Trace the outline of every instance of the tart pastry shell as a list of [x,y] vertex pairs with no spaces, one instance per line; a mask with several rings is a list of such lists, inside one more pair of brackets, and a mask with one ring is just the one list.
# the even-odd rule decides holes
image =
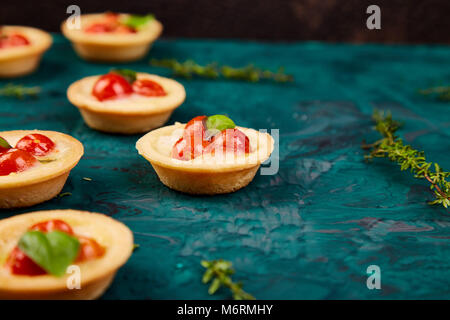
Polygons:
[[200,195],[209,195],[229,193],[236,191],[248,185],[253,179],[259,168],[261,163],[267,160],[273,150],[274,140],[268,133],[261,133],[256,130],[238,127],[242,131],[250,138],[251,154],[235,158],[231,161],[215,161],[211,158],[198,158],[188,161],[179,160],[171,158],[170,151],[173,145],[181,135],[185,125],[178,123],[171,126],[167,126],[150,132],[137,141],[136,147],[140,155],[150,162],[162,183],[172,189],[189,194]]
[[201,172],[189,172],[177,170],[157,165],[152,163],[152,166],[157,174],[161,182],[168,187],[174,190],[193,195],[210,195],[232,193],[248,185],[253,179],[260,165],[256,165],[247,169],[237,170],[226,172],[218,172],[213,174]]
[[[40,211],[19,215],[0,221],[0,299],[81,300],[96,299],[102,295],[112,282],[117,271],[129,258],[133,249],[133,236],[131,231],[123,224],[103,214],[72,210],[51,210],[49,211]],[[67,274],[62,277],[56,277],[51,275],[33,276],[13,275],[4,265],[6,258],[16,245],[18,240],[27,230],[31,225],[53,219],[59,219],[69,224],[77,235],[87,236],[94,239],[101,245],[106,248],[105,254],[100,258],[78,264],[80,270],[81,282],[80,289],[68,289],[67,283],[72,274]]]
[[122,98],[110,101],[98,101],[92,94],[92,88],[100,76],[93,76],[85,78],[75,82],[68,88],[67,95],[70,102],[78,108],[86,124],[93,129],[105,132],[127,134],[135,134],[149,131],[165,124],[175,109],[184,102],[186,95],[184,87],[181,84],[174,80],[154,75],[143,73],[138,73],[137,79],[149,79],[155,81],[163,87],[168,95],[161,97],[152,97],[140,96],[134,93],[131,98]]
[[45,135],[51,139],[57,144],[57,150],[59,144],[63,145],[65,150],[63,155],[56,160],[45,164],[39,164],[39,167],[33,167],[21,172],[4,176],[0,176],[0,208],[5,209],[31,206],[52,199],[60,193],[67,179],[72,168],[75,167],[83,154],[83,145],[76,139],[68,135],[61,133],[52,131],[30,130],[18,130],[10,131],[0,132],[0,136],[7,140],[13,145],[23,136],[33,133],[40,133]]
[[[81,29],[70,29],[68,20],[64,21],[61,27],[62,33],[71,41],[75,51],[82,58],[89,61],[108,62],[128,62],[138,60],[144,57],[150,49],[152,44],[162,33],[163,27],[161,23],[155,19],[150,21],[135,34],[99,33],[90,34],[84,31],[84,27],[102,19],[103,14],[87,14],[81,16]],[[120,14],[125,17],[128,14]]]
[[7,33],[16,32],[25,36],[30,41],[29,45],[0,49],[0,78],[10,78],[22,76],[29,74],[36,70],[43,54],[52,44],[52,38],[50,34],[41,30],[35,28],[18,26],[5,26],[1,28]]

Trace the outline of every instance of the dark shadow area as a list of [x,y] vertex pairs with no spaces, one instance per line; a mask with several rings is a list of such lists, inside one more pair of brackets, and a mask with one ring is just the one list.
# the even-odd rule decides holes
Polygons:
[[[339,42],[428,43],[450,43],[450,19],[446,16],[450,10],[450,2],[446,0],[431,0],[427,1],[413,0],[406,1],[398,0],[379,0],[375,2],[366,0],[229,0],[220,1],[200,0],[154,0],[150,1],[134,0],[123,1],[119,0],[97,1],[85,0],[71,1],[63,0],[41,1],[22,0],[19,5],[16,1],[2,1],[2,8],[0,12],[0,20],[2,24],[13,24],[34,26],[55,32],[59,31],[60,23],[69,16],[66,12],[68,5],[77,4],[81,9],[82,13],[111,11],[137,13],[144,14],[152,11],[164,25],[164,37],[215,38],[234,38],[268,40],[315,40]],[[381,9],[381,30],[367,30],[366,21],[369,16],[366,12],[368,5],[377,4]]]

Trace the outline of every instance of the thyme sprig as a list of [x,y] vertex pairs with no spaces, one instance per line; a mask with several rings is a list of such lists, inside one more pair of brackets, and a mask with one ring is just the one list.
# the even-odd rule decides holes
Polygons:
[[239,68],[235,68],[225,65],[220,65],[216,62],[210,63],[203,66],[198,64],[192,60],[187,60],[184,62],[180,62],[174,59],[152,59],[150,62],[152,66],[161,67],[172,69],[174,75],[190,79],[194,76],[212,79],[223,78],[253,82],[257,82],[263,80],[269,80],[277,82],[292,82],[294,79],[292,75],[285,74],[283,66],[281,67],[275,72],[258,68],[252,64]]
[[419,90],[419,93],[425,95],[437,97],[439,99],[443,101],[450,101],[450,86],[437,86],[439,87],[435,87]]
[[58,198],[62,198],[67,196],[71,196],[73,194],[70,192],[63,192],[65,193],[60,193],[58,196]]
[[396,131],[400,128],[401,123],[392,119],[391,113],[384,114],[384,112],[375,110],[373,117],[376,124],[375,129],[381,134],[383,138],[371,144],[362,144],[363,149],[370,150],[369,154],[365,155],[365,159],[370,160],[374,158],[386,157],[400,165],[401,170],[409,170],[413,173],[415,178],[427,180],[430,184],[430,189],[434,191],[436,200],[429,202],[430,205],[440,204],[447,208],[450,206],[450,183],[445,179],[450,177],[450,172],[445,172],[437,163],[427,162],[423,151],[415,150],[412,146],[404,144],[402,139],[397,136]]
[[22,85],[18,85],[11,83],[8,84],[2,87],[0,87],[0,96],[15,97],[13,98],[22,99],[28,96],[36,97],[41,91],[41,88],[36,86],[34,87],[26,87]]
[[218,260],[207,261],[205,260],[201,261],[201,265],[207,269],[203,275],[202,282],[206,284],[212,280],[211,284],[208,291],[209,294],[212,295],[221,287],[225,287],[229,288],[232,293],[233,299],[238,300],[256,300],[253,296],[242,289],[242,283],[234,283],[231,278],[235,271],[232,267],[232,262],[220,259]]

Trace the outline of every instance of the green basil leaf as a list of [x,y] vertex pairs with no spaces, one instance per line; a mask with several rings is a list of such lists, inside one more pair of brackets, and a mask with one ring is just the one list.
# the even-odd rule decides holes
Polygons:
[[49,242],[52,249],[52,274],[59,275],[63,275],[66,271],[67,267],[72,264],[79,254],[80,244],[78,239],[64,232],[58,231],[54,231],[46,234]]
[[18,246],[20,250],[24,252],[27,256],[44,269],[48,272],[50,271],[47,267],[51,265],[51,250],[49,242],[46,236],[43,232],[37,231],[28,231],[23,235],[19,241]]
[[145,15],[131,15],[123,19],[122,23],[127,26],[131,28],[138,29],[146,24],[155,18],[153,14],[149,14]]
[[9,149],[13,147],[4,139],[0,137],[0,147],[6,148]]
[[111,72],[116,73],[122,76],[123,77],[131,84],[137,79],[137,72],[133,70],[129,69],[112,69]]
[[206,121],[206,126],[208,130],[216,130],[221,131],[227,129],[231,129],[235,128],[235,124],[231,119],[224,115],[212,115],[214,116],[209,116]]
[[18,245],[21,250],[37,264],[49,273],[56,276],[60,276],[64,275],[68,266],[77,258],[80,248],[80,244],[78,239],[64,232],[56,231],[45,233],[38,231],[29,231],[21,237]]

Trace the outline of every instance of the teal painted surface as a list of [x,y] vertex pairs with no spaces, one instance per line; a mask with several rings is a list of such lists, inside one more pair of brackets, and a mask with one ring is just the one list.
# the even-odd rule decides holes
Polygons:
[[[200,80],[180,80],[187,89],[187,100],[173,115],[169,122],[186,121],[199,114],[227,113],[238,125],[256,128],[280,128],[280,170],[276,176],[257,176],[247,188],[233,194],[211,197],[191,197],[168,189],[161,184],[151,167],[135,150],[135,143],[140,136],[116,136],[93,131],[85,126],[76,108],[67,101],[65,91],[70,83],[85,76],[107,72],[112,65],[86,63],[76,57],[69,44],[59,36],[55,36],[55,44],[45,56],[38,73],[14,82],[42,86],[44,90],[39,99],[19,101],[0,97],[0,130],[27,129],[49,129],[71,134],[85,144],[85,155],[72,172],[63,192],[71,192],[73,196],[53,200],[29,209],[1,212],[2,217],[29,211],[59,208],[72,208],[102,212],[122,221],[132,229],[139,248],[120,271],[103,299],[183,299],[208,298],[207,287],[201,284],[201,259],[225,258],[232,261],[237,271],[235,279],[243,281],[246,289],[260,299],[309,299],[450,298],[450,214],[442,208],[425,205],[432,197],[426,184],[399,170],[395,165],[384,160],[366,164],[359,146],[363,137],[369,141],[378,137],[371,129],[370,116],[373,108],[390,109],[396,118],[406,123],[400,134],[417,148],[425,150],[429,158],[450,170],[450,105],[417,95],[417,89],[450,82],[450,47],[352,45],[311,43],[269,44],[218,41],[166,40],[157,42],[151,54],[158,58],[194,59],[202,63],[215,61],[237,66],[251,62],[272,70],[282,64],[297,80],[292,84],[252,83]],[[367,290],[366,285],[366,268],[372,264],[380,265],[382,290]],[[136,70],[168,75],[168,70],[149,67],[146,60],[125,65]],[[229,298],[228,291],[221,291],[213,298]]]

